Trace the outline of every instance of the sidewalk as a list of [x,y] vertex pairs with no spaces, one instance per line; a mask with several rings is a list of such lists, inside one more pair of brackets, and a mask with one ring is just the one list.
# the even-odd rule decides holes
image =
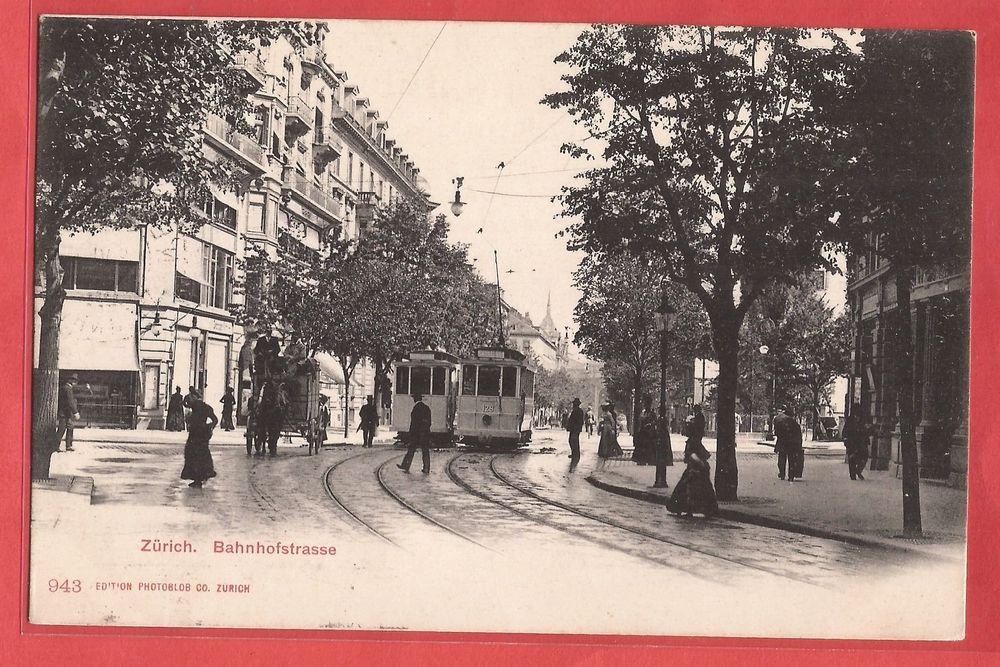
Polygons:
[[[184,444],[187,437],[186,431],[179,432],[162,430],[142,429],[76,428],[74,432],[74,443],[90,442],[144,444]],[[211,446],[245,446],[245,427],[239,425],[235,430],[227,432],[217,428],[212,433]],[[344,437],[343,427],[335,428],[327,428],[327,439],[323,446],[361,445],[363,441],[362,434],[355,431],[355,427],[350,427],[348,438]],[[377,432],[374,443],[379,444],[390,444],[395,441],[395,431],[383,426]],[[293,442],[299,441],[305,445],[305,440],[299,436],[293,436]]]
[[[807,442],[803,479],[791,483],[777,479],[776,458],[770,446],[740,441],[738,445],[739,501],[720,503],[720,516],[730,520],[761,525],[858,544],[910,550],[945,558],[962,559],[965,551],[966,491],[931,482],[922,483],[920,489],[924,538],[918,539],[902,538],[902,483],[889,471],[865,471],[865,481],[850,481],[842,443]],[[652,489],[655,472],[653,466],[638,466],[628,461],[606,461],[588,477],[588,481],[602,489],[650,502],[664,504],[684,470],[675,442],[674,447],[675,465],[667,469],[668,489]],[[706,448],[714,452],[716,442],[705,439]]]

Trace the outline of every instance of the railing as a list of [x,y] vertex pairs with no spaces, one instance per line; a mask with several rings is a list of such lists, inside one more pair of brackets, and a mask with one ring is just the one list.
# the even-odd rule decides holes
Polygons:
[[377,143],[367,130],[361,125],[353,115],[342,107],[334,100],[331,105],[332,109],[332,119],[341,121],[347,124],[371,146],[378,152],[381,156],[399,175],[404,180],[412,183],[416,183],[416,179],[406,174],[403,168],[389,150],[388,151]]
[[256,54],[239,54],[235,57],[233,67],[241,69],[247,72],[257,80],[262,87],[266,83],[268,76],[266,69],[261,61]]
[[380,202],[380,198],[374,192],[368,191],[358,192],[358,203],[362,205],[378,205]]
[[315,259],[319,252],[309,247],[304,243],[287,232],[283,232],[279,238],[279,244],[283,252],[287,253],[294,258],[306,263],[309,263]]
[[97,403],[77,402],[80,415],[79,425],[86,428],[93,425],[108,426],[122,428],[135,428],[137,421],[137,404],[122,402],[109,399],[107,402]]
[[308,103],[299,96],[290,96],[288,100],[288,116],[295,116],[301,120],[305,125],[311,128],[314,124],[313,109]]
[[320,207],[331,215],[338,218],[342,216],[342,204],[330,194],[327,193],[317,186],[307,177],[294,171],[286,176],[286,183],[294,190],[314,204]]
[[234,131],[227,121],[214,114],[209,114],[206,123],[208,131],[241,153],[259,164],[264,163],[264,149],[254,140],[244,135]]

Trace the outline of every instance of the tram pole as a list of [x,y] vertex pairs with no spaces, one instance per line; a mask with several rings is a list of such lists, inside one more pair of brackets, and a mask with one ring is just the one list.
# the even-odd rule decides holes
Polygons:
[[505,347],[505,342],[503,332],[503,318],[501,296],[500,280],[498,264],[498,258],[497,251],[494,249],[494,255],[496,275],[497,285],[497,296],[498,318],[498,342],[500,347]]

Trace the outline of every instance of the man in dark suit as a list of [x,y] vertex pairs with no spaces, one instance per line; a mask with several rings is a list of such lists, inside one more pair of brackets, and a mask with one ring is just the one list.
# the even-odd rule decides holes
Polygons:
[[360,409],[358,430],[362,431],[363,435],[363,447],[370,448],[373,446],[373,440],[378,422],[378,415],[374,405],[374,397],[370,395],[366,397],[366,402]]
[[803,453],[802,431],[794,417],[790,407],[786,407],[773,419],[773,427],[776,438],[775,451],[778,455],[778,461],[779,479],[785,479],[787,462],[788,481],[792,482],[797,478],[801,478],[803,465]]
[[409,445],[402,463],[397,465],[403,472],[408,472],[417,447],[421,449],[423,467],[421,472],[430,473],[430,460],[431,412],[429,407],[423,403],[421,394],[413,394],[415,403],[412,409],[409,431]]
[[74,421],[79,419],[80,415],[74,393],[74,388],[78,381],[78,377],[75,373],[70,375],[60,388],[58,395],[58,407],[57,411],[58,423],[55,451],[59,452],[59,446],[65,434],[66,440],[66,451],[73,451]]
[[584,426],[585,416],[580,406],[580,402],[579,398],[573,398],[573,407],[567,423],[567,429],[569,432],[569,443],[571,451],[570,458],[579,459],[580,455],[580,435]]

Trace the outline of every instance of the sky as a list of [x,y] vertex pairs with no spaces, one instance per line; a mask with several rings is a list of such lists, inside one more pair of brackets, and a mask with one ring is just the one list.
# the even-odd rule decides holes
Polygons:
[[[495,282],[493,251],[498,253],[501,284],[508,302],[540,323],[550,294],[555,325],[575,329],[571,315],[580,293],[572,286],[572,275],[582,256],[566,250],[566,239],[554,236],[571,222],[560,217],[561,205],[550,200],[585,165],[560,153],[561,143],[587,138],[587,130],[574,124],[568,113],[539,104],[545,94],[567,88],[559,77],[569,69],[553,62],[586,26],[582,24],[532,24],[407,21],[331,21],[327,43],[328,59],[336,70],[344,70],[389,124],[389,136],[396,139],[427,179],[432,199],[443,204],[437,211],[449,217],[452,241],[469,244],[469,253],[484,278]],[[448,205],[454,196],[452,178],[465,176],[462,198],[468,204],[460,217],[454,218]],[[407,86],[426,54],[426,59],[407,90]],[[501,178],[497,179],[499,162],[505,163]]]

